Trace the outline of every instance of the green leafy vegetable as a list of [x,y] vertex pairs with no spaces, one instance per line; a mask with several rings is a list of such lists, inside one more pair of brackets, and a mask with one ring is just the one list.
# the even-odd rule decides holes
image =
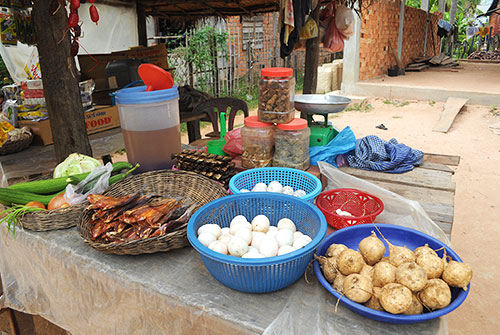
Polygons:
[[42,211],[46,209],[34,207],[30,207],[19,205],[17,205],[0,212],[0,216],[6,215],[0,219],[0,224],[6,222],[8,231],[12,232],[13,235],[15,235],[15,226],[21,223],[19,222],[25,214],[33,212]]
[[57,166],[54,171],[54,178],[65,177],[72,175],[81,174],[81,173],[90,172],[95,168],[102,165],[99,161],[91,157],[76,153],[74,153],[69,155],[66,159]]

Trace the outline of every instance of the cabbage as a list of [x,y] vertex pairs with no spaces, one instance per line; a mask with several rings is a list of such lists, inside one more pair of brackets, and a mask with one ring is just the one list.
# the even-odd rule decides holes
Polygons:
[[69,155],[66,159],[57,166],[54,171],[54,178],[64,177],[68,176],[82,173],[91,172],[95,168],[103,165],[99,161],[91,157],[82,154],[74,153]]

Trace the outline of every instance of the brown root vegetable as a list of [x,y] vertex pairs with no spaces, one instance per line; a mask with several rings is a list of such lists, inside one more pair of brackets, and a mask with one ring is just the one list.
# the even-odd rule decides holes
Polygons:
[[414,250],[414,253],[417,258],[425,254],[430,254],[436,256],[437,256],[437,254],[433,249],[428,246],[428,244],[424,244],[426,245],[419,247]]
[[380,303],[379,299],[381,292],[382,288],[378,287],[373,287],[373,293],[370,299],[364,304],[365,306],[376,310],[383,311],[384,311],[383,307],[382,306]]
[[444,263],[442,259],[435,255],[427,253],[423,253],[418,256],[416,262],[419,266],[423,267],[427,275],[427,279],[439,278],[443,272],[444,268]]
[[325,254],[326,257],[330,257],[337,258],[340,253],[345,250],[349,248],[343,244],[334,244],[330,245]]
[[410,290],[406,287],[400,284],[396,283],[389,283],[383,287],[379,299],[380,303],[385,310],[390,313],[395,314],[400,314],[404,312],[409,309],[412,303],[412,294]]
[[369,265],[373,265],[379,261],[383,256],[386,250],[383,242],[376,236],[375,232],[372,231],[370,236],[363,239],[359,244],[359,250],[365,261]]
[[337,269],[343,274],[347,276],[354,273],[359,273],[365,263],[363,258],[360,253],[354,250],[350,249],[345,249],[347,250],[342,251],[337,258]]
[[66,193],[61,193],[52,198],[48,204],[47,208],[48,210],[52,210],[61,208],[65,208],[70,206],[66,201],[64,197],[64,194]]
[[412,298],[412,302],[409,308],[404,312],[402,313],[405,315],[411,315],[422,314],[423,312],[423,306],[415,295],[413,293]]
[[343,287],[346,276],[340,273],[338,273],[332,285],[333,288],[340,293],[343,293]]
[[336,268],[336,264],[335,259],[322,256],[316,257],[318,256],[315,256],[319,263],[322,270],[322,272],[325,278],[328,282],[333,283],[338,272]]
[[462,288],[467,291],[467,287],[471,280],[473,275],[472,268],[468,264],[460,262],[454,261],[452,260],[446,265],[442,274],[442,278],[449,286]]
[[356,273],[347,276],[344,281],[343,290],[344,295],[351,300],[358,303],[365,303],[371,298],[372,294],[372,283],[368,278]]
[[378,263],[373,267],[373,285],[378,287],[382,287],[390,283],[394,283],[396,280],[396,267],[389,263],[390,262],[382,261]]
[[451,291],[448,285],[443,280],[439,279],[430,279],[422,291],[418,292],[418,297],[422,304],[427,308],[431,310],[440,309],[445,307],[449,305],[451,301]]
[[424,288],[427,282],[427,274],[424,269],[424,268],[420,266],[413,262],[407,262],[402,264],[397,268],[396,273],[396,282],[401,284],[407,287],[413,292],[417,292]]
[[373,267],[369,265],[365,264],[362,268],[359,274],[366,277],[370,279],[370,281],[373,281]]
[[409,249],[404,246],[395,246],[391,244],[389,244],[389,259],[390,263],[396,267],[406,262],[415,262],[416,260],[415,254]]

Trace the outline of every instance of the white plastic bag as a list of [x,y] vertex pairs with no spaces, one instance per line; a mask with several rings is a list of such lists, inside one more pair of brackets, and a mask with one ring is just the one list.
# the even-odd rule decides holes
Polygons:
[[349,175],[345,173],[325,162],[318,162],[321,173],[328,179],[328,184],[327,189],[346,188],[354,188],[364,191],[381,199],[384,204],[384,211],[377,217],[376,222],[383,223],[392,224],[411,228],[420,231],[438,239],[444,243],[450,246],[450,241],[441,228],[431,220],[425,211],[417,201],[410,200],[392,192],[366,181]]
[[[78,204],[82,203],[86,201],[87,195],[92,194],[100,194],[104,192],[109,186],[109,180],[113,168],[112,164],[108,162],[105,166],[101,166],[97,167],[82,181],[76,185],[68,184],[66,190],[64,197],[67,203],[72,206]],[[88,191],[84,193],[80,193],[83,186],[92,181],[97,179],[95,185]]]
[[343,36],[344,40],[348,40],[350,36],[352,36],[354,32],[354,15],[352,9],[347,8],[345,5],[341,5],[337,10],[335,14],[335,24],[338,30]]

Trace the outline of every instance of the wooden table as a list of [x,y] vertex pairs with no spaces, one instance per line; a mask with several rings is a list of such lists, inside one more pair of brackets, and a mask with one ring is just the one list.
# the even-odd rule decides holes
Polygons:
[[207,113],[194,114],[192,113],[186,113],[180,112],[180,122],[182,123],[187,122],[187,128],[189,143],[191,143],[197,140],[201,139],[200,120],[209,118]]

